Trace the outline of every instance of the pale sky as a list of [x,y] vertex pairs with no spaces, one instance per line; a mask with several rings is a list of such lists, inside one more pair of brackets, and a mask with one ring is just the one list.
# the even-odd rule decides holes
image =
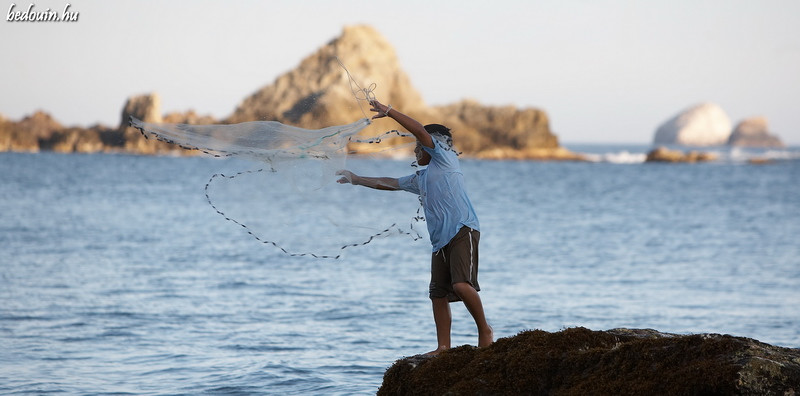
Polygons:
[[578,1],[561,0],[491,1],[203,1],[35,0],[34,11],[57,10],[59,14],[69,2],[71,11],[80,13],[77,22],[8,22],[8,12],[13,2],[17,11],[25,11],[32,1],[13,0],[2,3],[4,20],[0,22],[0,114],[15,120],[42,108],[64,125],[118,124],[122,107],[128,96],[155,91],[161,95],[163,112],[190,110],[220,118],[228,116],[242,99],[298,65],[300,60],[339,35],[345,24],[371,24],[395,47],[402,66],[427,104],[446,104],[470,97],[484,104],[541,108],[549,114],[552,129],[564,143],[651,143],[656,127],[687,107],[703,102],[717,102],[735,123],[747,117],[762,115],[768,118],[771,131],[788,144],[800,145],[800,0],[718,0]]

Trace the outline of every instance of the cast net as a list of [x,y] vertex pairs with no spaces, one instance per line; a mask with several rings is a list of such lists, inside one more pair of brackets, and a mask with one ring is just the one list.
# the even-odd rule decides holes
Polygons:
[[[367,117],[349,124],[313,130],[286,125],[275,121],[259,121],[225,125],[201,125],[149,123],[130,117],[130,125],[148,136],[177,145],[187,150],[196,150],[215,157],[224,158],[220,172],[212,175],[205,187],[205,196],[210,206],[228,222],[253,239],[284,254],[320,258],[339,258],[348,249],[368,244],[378,238],[400,236],[418,240],[424,238],[424,225],[415,224],[422,219],[418,196],[401,191],[390,192],[337,183],[339,170],[348,169],[359,175],[397,177],[412,173],[416,170],[408,165],[410,160],[408,146],[415,143],[410,135],[394,130],[367,139],[356,135],[372,123]],[[370,100],[373,86],[364,90],[359,88],[357,99]],[[361,145],[369,145],[371,155],[353,155]]]

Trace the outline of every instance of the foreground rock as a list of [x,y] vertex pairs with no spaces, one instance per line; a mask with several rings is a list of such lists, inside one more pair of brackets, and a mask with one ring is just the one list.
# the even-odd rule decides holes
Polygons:
[[777,347],[746,338],[714,334],[684,335],[665,334],[652,330],[617,329],[606,331],[593,331],[583,328],[574,328],[555,333],[540,331],[525,331],[513,337],[500,339],[490,347],[481,349],[465,346],[453,349],[434,358],[419,356],[401,359],[386,371],[379,395],[459,395],[542,394],[577,395],[595,394],[610,395],[663,395],[686,394],[721,395],[794,395],[800,392],[800,350]]
[[676,144],[690,146],[708,146],[723,145],[727,143],[731,132],[732,124],[729,117],[721,107],[712,103],[704,103],[692,107],[681,112],[658,127],[654,139],[654,144]]
[[677,150],[670,150],[664,147],[659,147],[647,153],[646,162],[657,162],[680,163],[687,163],[704,162],[716,160],[717,156],[711,153],[707,153],[695,151],[684,152]]
[[729,139],[728,144],[737,147],[754,147],[777,148],[785,147],[781,140],[777,136],[773,135],[769,132],[767,119],[764,117],[753,117],[741,121],[735,128]]

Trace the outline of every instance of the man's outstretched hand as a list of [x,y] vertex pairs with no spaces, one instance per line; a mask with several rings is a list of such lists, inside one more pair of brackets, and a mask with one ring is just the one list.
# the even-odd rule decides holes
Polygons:
[[349,183],[352,184],[355,174],[347,170],[340,170],[336,172],[336,175],[344,176],[337,180],[337,182],[341,184],[345,184]]

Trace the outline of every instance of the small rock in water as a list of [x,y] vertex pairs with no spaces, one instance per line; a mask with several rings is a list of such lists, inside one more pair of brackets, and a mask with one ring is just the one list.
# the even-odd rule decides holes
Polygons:
[[670,150],[664,147],[659,147],[647,153],[646,162],[678,162],[685,163],[704,162],[716,160],[717,156],[711,153],[692,151],[686,153],[676,150]]
[[768,124],[766,117],[751,117],[740,122],[735,128],[729,139],[728,144],[732,146],[743,147],[771,147],[780,148],[785,147],[781,140],[776,136],[769,133]]

